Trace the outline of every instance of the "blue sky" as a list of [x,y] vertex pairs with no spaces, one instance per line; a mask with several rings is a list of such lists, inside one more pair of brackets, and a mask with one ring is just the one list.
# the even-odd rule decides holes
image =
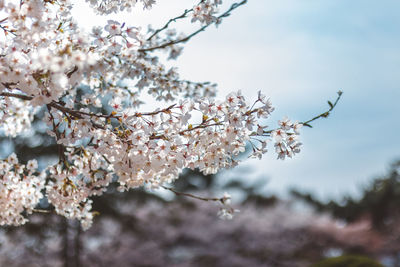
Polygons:
[[[295,120],[305,120],[328,108],[326,101],[335,99],[337,90],[344,90],[343,98],[329,119],[316,121],[313,129],[303,129],[301,138],[304,144],[302,153],[293,159],[278,161],[273,153],[269,153],[263,160],[248,160],[237,169],[223,172],[220,179],[239,177],[251,180],[261,177],[269,178],[266,190],[283,193],[289,187],[297,187],[313,191],[322,198],[337,197],[346,193],[354,194],[374,176],[385,173],[391,161],[400,157],[399,149],[400,113],[400,74],[400,33],[400,2],[385,0],[378,1],[358,0],[351,1],[339,0],[331,1],[309,0],[305,1],[287,0],[251,0],[244,6],[239,8],[216,29],[213,25],[209,30],[194,38],[187,44],[183,55],[173,64],[178,66],[182,77],[199,81],[209,80],[218,83],[221,97],[232,91],[241,89],[249,100],[255,98],[258,89],[270,96],[276,110],[269,121],[273,128],[277,120],[286,115]],[[160,1],[153,11],[142,13],[140,8],[130,15],[119,16],[131,25],[152,22],[154,26],[162,25],[169,18],[192,6],[195,1],[187,1],[187,6],[182,5],[181,0]],[[176,25],[185,29],[189,28],[180,24]]]

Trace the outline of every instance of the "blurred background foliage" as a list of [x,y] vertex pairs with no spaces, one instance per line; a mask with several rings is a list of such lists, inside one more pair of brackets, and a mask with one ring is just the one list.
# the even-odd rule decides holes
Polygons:
[[326,203],[322,202],[315,198],[312,194],[300,192],[296,190],[291,190],[291,194],[295,197],[304,201],[314,207],[317,212],[327,212],[333,215],[334,217],[345,220],[347,222],[354,222],[363,217],[369,217],[372,223],[374,228],[382,232],[390,231],[398,223],[400,215],[400,211],[398,208],[400,205],[400,177],[399,173],[400,169],[400,161],[392,162],[389,172],[383,176],[375,179],[362,190],[361,198],[354,198],[349,196],[338,202],[333,200]]

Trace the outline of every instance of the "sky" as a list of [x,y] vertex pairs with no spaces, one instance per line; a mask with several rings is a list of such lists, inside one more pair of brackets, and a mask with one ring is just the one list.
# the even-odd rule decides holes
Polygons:
[[[400,143],[399,139],[400,125],[400,74],[400,28],[400,1],[340,0],[331,1],[309,0],[304,1],[290,0],[249,0],[247,4],[237,9],[217,28],[213,26],[188,42],[181,57],[169,64],[178,67],[182,78],[197,81],[212,81],[218,84],[220,98],[232,91],[241,90],[249,101],[255,98],[258,90],[269,96],[276,109],[272,117],[267,121],[271,128],[285,115],[294,120],[304,121],[328,109],[327,100],[335,100],[337,91],[343,90],[343,97],[329,118],[315,121],[312,129],[303,128],[301,135],[303,145],[302,152],[293,158],[284,161],[278,160],[272,150],[261,160],[254,159],[246,160],[238,168],[221,172],[219,179],[226,180],[237,178],[253,181],[259,179],[269,180],[264,190],[284,195],[288,188],[297,188],[309,191],[324,199],[337,198],[346,194],[356,195],[372,178],[386,173],[392,160],[400,159]],[[129,14],[122,14],[112,17],[133,26],[151,24],[155,27],[161,26],[170,18],[180,14],[184,9],[192,7],[197,1],[157,0],[158,4],[150,11],[144,11],[139,7]],[[103,25],[107,18],[90,15],[85,5],[78,5],[74,11],[77,17],[88,27],[95,24]],[[177,29],[190,32],[191,28],[185,24],[175,23]],[[224,8],[234,2],[225,0]]]

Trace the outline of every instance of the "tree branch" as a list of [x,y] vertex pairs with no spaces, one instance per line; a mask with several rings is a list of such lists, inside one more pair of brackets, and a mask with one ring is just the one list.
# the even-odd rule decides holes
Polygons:
[[146,48],[137,50],[140,52],[149,52],[155,50],[164,48],[180,43],[184,43],[188,41],[193,37],[203,31],[211,25],[217,22],[221,19],[230,15],[231,11],[248,2],[246,1],[248,0],[243,0],[243,1],[236,3],[232,4],[232,5],[226,12],[219,16],[218,16],[216,21],[209,24],[205,25],[196,31],[186,37],[182,39],[171,41],[161,45],[154,47]]
[[207,198],[194,195],[193,194],[176,191],[176,190],[170,187],[167,187],[162,185],[161,187],[164,189],[168,190],[172,192],[176,195],[179,196],[183,196],[192,198],[204,201],[209,201],[222,202],[223,204],[224,198]]
[[[299,122],[299,124],[301,124],[310,128],[312,128],[312,125],[311,127],[310,122],[312,122],[318,119],[323,118],[327,118],[330,114],[331,111],[335,108],[343,93],[342,91],[338,91],[337,93],[338,95],[334,103],[333,103],[330,101],[328,101],[328,103],[330,107],[328,110],[314,117],[313,118],[303,122]],[[264,131],[264,136],[268,136],[274,131],[278,129],[271,129],[273,130]],[[256,133],[252,133],[251,136],[253,136],[257,135]]]
[[[186,15],[194,10],[193,9],[193,8],[189,9],[186,9],[183,14],[180,15],[176,17],[169,20],[163,27],[156,30],[147,40],[148,41],[149,41],[159,33],[164,30],[167,29],[172,22],[175,22],[180,19],[186,18]],[[200,4],[206,0],[202,0],[198,3]]]
[[305,126],[312,128],[312,126],[308,123],[310,123],[320,118],[325,118],[329,116],[331,111],[335,108],[343,93],[342,91],[338,91],[337,93],[338,95],[333,105],[331,101],[328,101],[328,103],[330,107],[328,111],[322,113],[315,117],[304,122],[299,122]]

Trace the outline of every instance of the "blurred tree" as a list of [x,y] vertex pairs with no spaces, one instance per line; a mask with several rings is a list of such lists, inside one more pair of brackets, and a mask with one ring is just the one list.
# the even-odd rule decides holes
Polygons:
[[346,222],[345,226],[340,230],[334,229],[325,229],[326,232],[331,234],[333,238],[348,246],[346,250],[350,252],[366,253],[377,258],[383,258],[390,262],[390,266],[400,267],[400,212],[399,208],[400,202],[400,161],[398,160],[391,164],[389,171],[384,175],[375,179],[363,189],[360,199],[348,196],[344,197],[342,201],[334,201],[324,202],[319,200],[309,193],[304,193],[293,189],[291,193],[295,198],[300,199],[313,206],[318,213],[324,212],[330,214],[336,218]]
[[398,208],[400,205],[400,161],[395,161],[386,175],[374,179],[370,185],[366,186],[363,190],[361,198],[357,199],[347,196],[341,201],[330,200],[327,204],[317,199],[310,193],[305,193],[295,190],[291,190],[291,194],[295,197],[301,199],[315,207],[318,212],[328,212],[337,218],[343,219],[347,222],[353,222],[364,216],[370,217],[374,228],[381,231],[387,231],[393,223],[397,225],[400,217],[400,211]]

